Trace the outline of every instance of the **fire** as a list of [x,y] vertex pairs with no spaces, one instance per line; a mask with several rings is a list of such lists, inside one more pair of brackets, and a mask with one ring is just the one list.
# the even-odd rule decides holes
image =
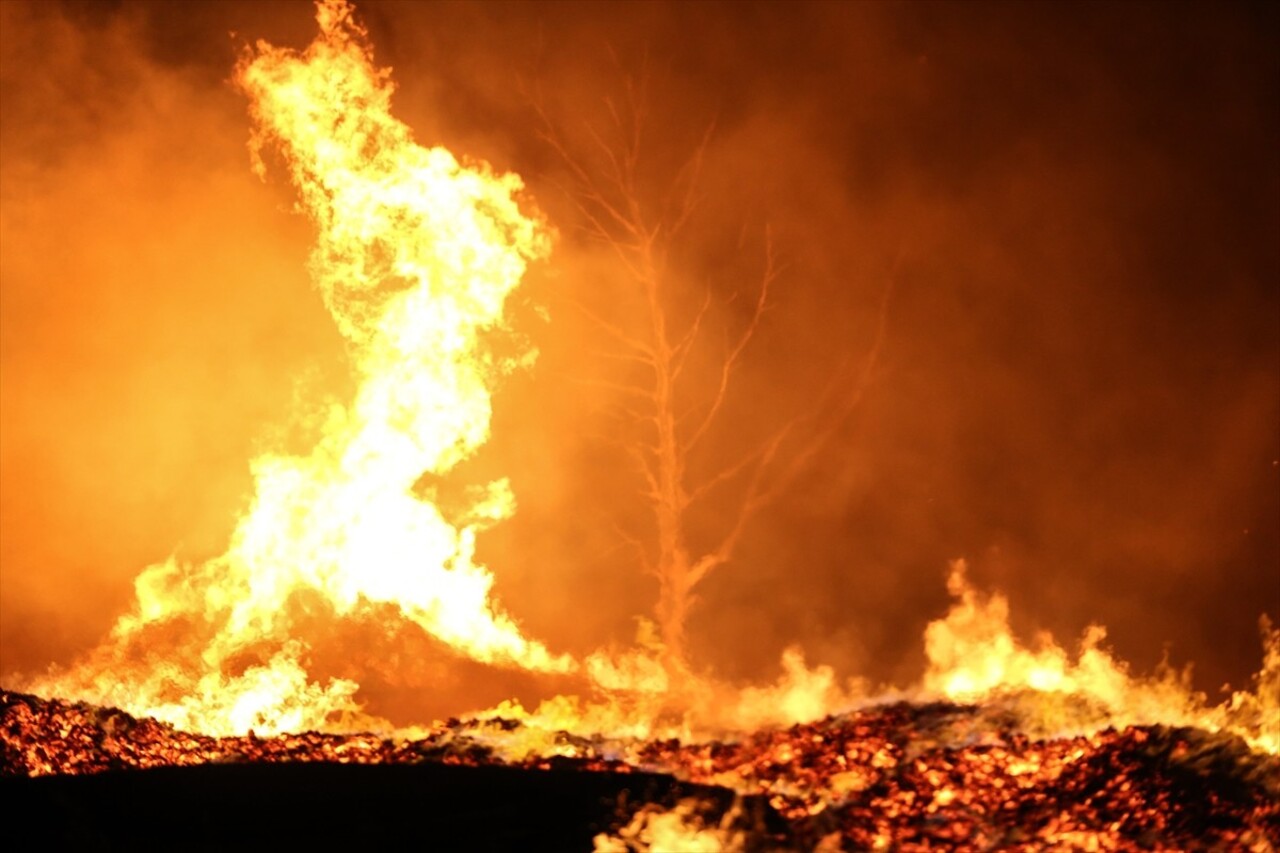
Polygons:
[[670,810],[657,807],[648,807],[637,811],[632,820],[615,835],[601,833],[594,838],[594,853],[630,853],[634,851],[686,851],[690,853],[727,853],[746,850],[745,833],[733,827],[736,810],[728,810],[717,825],[706,826],[698,811],[702,804],[695,798],[686,798]]
[[[298,586],[321,589],[346,613],[362,600],[394,603],[429,632],[480,661],[509,662],[539,670],[567,669],[569,664],[523,636],[513,622],[489,603],[490,573],[473,562],[476,533],[514,511],[514,498],[505,479],[476,490],[462,523],[450,522],[416,485],[424,474],[443,475],[488,440],[491,380],[520,363],[486,351],[479,336],[502,322],[505,299],[520,282],[528,262],[548,253],[548,229],[519,209],[520,178],[495,174],[484,164],[465,167],[443,148],[425,149],[413,143],[408,128],[390,115],[390,72],[375,69],[362,30],[344,1],[319,6],[320,38],[301,56],[263,44],[237,69],[237,81],[249,96],[259,132],[252,141],[255,152],[268,142],[279,143],[305,208],[321,231],[312,260],[314,276],[342,333],[350,342],[360,387],[351,407],[334,412],[322,443],[306,459],[270,457],[255,462],[258,503],[237,532],[232,551],[247,573],[251,597],[234,611],[237,624],[250,624],[282,603],[282,593]],[[286,584],[279,584],[280,566],[289,566]]]
[[[355,678],[319,675],[299,625],[316,609],[325,617],[404,620],[473,661],[549,674],[578,673],[592,697],[557,696],[529,713],[511,701],[474,718],[519,722],[520,734],[494,747],[507,758],[578,754],[560,735],[695,739],[819,721],[894,699],[979,703],[1010,709],[1028,732],[1051,737],[1083,737],[1114,727],[1171,724],[1239,734],[1257,751],[1280,753],[1280,632],[1264,627],[1266,659],[1256,687],[1212,708],[1176,671],[1137,679],[1103,647],[1104,629],[1090,628],[1075,659],[1046,637],[1039,649],[1027,649],[1009,630],[1007,600],[975,591],[958,561],[951,574],[952,611],[925,631],[928,672],[914,690],[875,691],[857,680],[841,683],[830,666],[809,666],[797,647],[783,653],[781,678],[771,686],[741,688],[690,672],[675,678],[650,630],[634,650],[599,651],[579,661],[529,638],[491,596],[493,575],[474,558],[478,534],[514,513],[515,496],[504,478],[465,490],[461,508],[439,498],[439,483],[488,440],[493,382],[530,361],[532,352],[504,356],[487,337],[504,323],[504,305],[531,263],[548,256],[553,230],[522,200],[522,179],[414,142],[410,129],[391,114],[391,71],[375,65],[366,33],[346,0],[321,0],[317,6],[320,35],[301,53],[260,42],[242,55],[233,80],[250,101],[252,166],[262,176],[277,154],[317,232],[311,274],[348,348],[357,389],[349,403],[330,402],[314,447],[306,454],[267,453],[253,460],[254,495],[224,554],[197,566],[169,561],[147,568],[136,581],[136,604],[102,644],[74,666],[21,685],[39,695],[87,700],[208,736],[388,728],[363,714]],[[840,795],[867,790],[881,764],[899,759],[873,751],[864,763],[840,763],[829,778]],[[689,816],[679,811],[636,823],[635,838]],[[939,783],[933,803],[949,808],[964,792]],[[796,752],[785,742],[771,762],[790,765]]]
[[931,622],[925,632],[925,649],[930,664],[922,683],[926,693],[961,702],[991,702],[1003,696],[1021,694],[1027,722],[1049,735],[1093,733],[1105,727],[1161,724],[1197,726],[1213,731],[1226,730],[1239,735],[1256,748],[1273,754],[1280,753],[1280,633],[1263,620],[1264,663],[1254,692],[1238,691],[1219,707],[1208,707],[1205,697],[1189,688],[1189,672],[1178,673],[1167,667],[1151,679],[1130,676],[1127,665],[1102,648],[1106,629],[1095,624],[1086,630],[1075,661],[1048,636],[1042,637],[1039,650],[1026,649],[1013,635],[1008,622],[1009,604],[1003,595],[984,596],[967,581],[964,560],[953,562],[947,588],[956,600],[947,616]]
[[[462,164],[446,149],[417,146],[409,129],[392,115],[389,70],[375,66],[365,32],[344,0],[326,0],[318,5],[319,37],[302,53],[261,43],[243,55],[234,80],[251,101],[253,166],[264,175],[263,150],[278,149],[318,236],[311,260],[311,274],[348,346],[358,387],[349,405],[331,404],[318,444],[306,455],[266,454],[252,462],[256,494],[223,555],[199,566],[165,562],[147,569],[136,581],[137,608],[119,621],[107,642],[77,667],[32,685],[46,695],[75,695],[208,733],[296,730],[333,725],[335,714],[355,712],[356,682],[338,678],[319,683],[307,673],[307,647],[292,636],[291,603],[299,593],[316,594],[340,617],[386,603],[433,636],[475,660],[542,671],[567,671],[575,664],[528,637],[490,598],[492,574],[474,559],[477,533],[514,512],[514,497],[505,479],[470,490],[467,507],[446,515],[423,480],[443,476],[488,440],[492,381],[533,356],[500,356],[485,346],[484,333],[502,325],[505,300],[520,282],[528,263],[549,253],[550,230],[537,216],[521,210],[519,176],[496,173],[484,163]],[[179,651],[165,654],[163,637],[178,637]]]
[[[168,560],[145,569],[135,582],[136,601],[102,644],[73,666],[20,684],[32,696],[0,689],[0,776],[88,775],[155,767],[247,763],[425,765],[583,774],[595,808],[616,809],[588,826],[596,851],[795,849],[1276,849],[1280,831],[1280,632],[1263,619],[1264,660],[1254,686],[1216,705],[1190,687],[1189,673],[1164,666],[1152,677],[1135,676],[1105,645],[1105,628],[1090,626],[1074,654],[1045,635],[1029,646],[1011,631],[1007,598],[975,588],[962,561],[953,562],[947,584],[954,602],[924,633],[927,671],[912,688],[873,687],[787,648],[774,684],[733,685],[696,670],[670,643],[681,636],[684,614],[662,633],[643,620],[635,645],[571,658],[528,636],[492,596],[494,575],[476,560],[477,537],[515,512],[515,495],[506,479],[457,488],[459,467],[488,441],[495,383],[536,356],[494,346],[508,300],[531,265],[549,256],[554,231],[525,198],[521,178],[419,143],[391,111],[391,69],[380,68],[348,0],[318,0],[319,37],[302,52],[260,42],[244,51],[233,75],[252,116],[251,163],[258,176],[282,168],[317,233],[309,270],[352,360],[354,392],[346,402],[327,401],[308,452],[269,452],[251,461],[255,492],[222,555],[197,565]],[[584,695],[557,695],[528,712],[513,699],[464,717],[400,730],[364,712],[359,676],[327,671],[310,641],[316,620],[414,627],[468,660],[556,678],[571,673]]]
[[[91,800],[132,768],[185,767],[184,775],[166,777],[166,784],[186,784],[169,797],[175,811],[188,814],[202,805],[187,794],[226,763],[241,764],[246,777],[286,762],[318,789],[333,782],[326,772],[341,764],[401,765],[400,784],[421,777],[466,782],[466,769],[498,764],[525,770],[524,789],[567,791],[566,780],[592,803],[593,820],[571,826],[577,843],[561,842],[552,849],[646,850],[1031,849],[1216,849],[1274,851],[1280,838],[1280,759],[1251,750],[1236,737],[1186,728],[1143,726],[1047,740],[1027,738],[1001,709],[948,703],[882,705],[812,723],[700,743],[618,740],[559,732],[553,743],[521,755],[501,747],[525,740],[524,725],[512,719],[453,721],[425,730],[413,739],[316,733],[218,738],[176,731],[153,720],[136,720],[114,710],[53,702],[0,690],[0,776],[107,776],[100,788],[58,784],[83,780],[52,779],[49,788],[14,787],[15,795],[39,789],[63,792],[54,807]],[[471,846],[481,846],[487,827],[474,824],[477,802],[460,816],[443,813],[427,798],[428,826],[464,820]],[[529,802],[490,791],[513,822],[528,814],[535,825],[547,822],[543,797]],[[400,816],[422,831],[423,811]]]

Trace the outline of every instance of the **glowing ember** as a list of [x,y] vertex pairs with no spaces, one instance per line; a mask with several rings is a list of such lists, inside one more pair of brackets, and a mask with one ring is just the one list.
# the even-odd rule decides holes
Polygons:
[[[555,733],[562,755],[501,755],[523,738],[521,723],[500,720],[440,723],[417,740],[312,733],[269,738],[196,736],[122,713],[0,693],[0,739],[4,773],[29,775],[94,773],[130,768],[234,762],[490,765],[511,764],[534,772],[553,768],[601,775],[654,771],[766,799],[785,824],[788,849],[923,849],[927,846],[997,848],[1022,845],[1105,850],[1196,847],[1273,850],[1280,841],[1280,759],[1253,752],[1239,738],[1160,726],[1107,730],[1091,736],[1038,741],[1019,733],[1017,715],[1007,708],[942,704],[882,706],[784,730],[762,731],[735,741],[695,743],[614,740]],[[684,800],[671,807],[646,805],[639,785],[629,813],[620,814],[614,831],[596,837],[596,850],[742,849],[749,841],[768,849],[775,839],[765,828],[738,821],[732,810],[717,818],[703,815],[698,800]]]

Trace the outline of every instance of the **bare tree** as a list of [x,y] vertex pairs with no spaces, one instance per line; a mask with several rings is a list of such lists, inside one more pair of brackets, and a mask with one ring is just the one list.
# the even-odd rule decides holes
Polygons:
[[[765,226],[758,274],[719,294],[708,283],[696,310],[680,311],[682,283],[671,267],[673,250],[683,239],[698,208],[699,177],[715,125],[709,126],[681,167],[670,171],[654,196],[651,178],[641,179],[646,111],[645,77],[626,80],[622,100],[606,99],[607,119],[601,126],[587,124],[582,142],[570,143],[535,97],[543,140],[559,155],[572,179],[566,190],[584,220],[588,234],[610,248],[629,285],[635,287],[642,315],[634,326],[620,323],[579,300],[573,303],[611,343],[610,359],[631,366],[625,381],[593,381],[616,393],[637,437],[625,449],[640,479],[652,527],[641,535],[618,528],[617,532],[660,586],[655,611],[664,666],[677,685],[690,675],[685,631],[697,587],[713,571],[731,562],[754,517],[782,495],[836,432],[862,399],[883,344],[892,277],[882,300],[872,340],[863,354],[846,353],[822,393],[804,410],[782,416],[743,452],[714,466],[690,464],[725,420],[726,403],[773,300],[780,273],[770,229]],[[715,493],[726,510],[710,538],[691,536],[691,512]],[[731,303],[738,309],[737,326],[718,336],[710,333],[709,315]]]

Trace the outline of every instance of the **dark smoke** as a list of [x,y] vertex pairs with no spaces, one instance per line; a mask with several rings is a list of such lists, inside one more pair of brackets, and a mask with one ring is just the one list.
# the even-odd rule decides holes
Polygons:
[[[397,113],[427,142],[521,173],[561,236],[554,259],[533,274],[516,314],[542,355],[533,372],[510,380],[497,398],[493,442],[470,472],[510,475],[521,510],[481,543],[504,605],[551,647],[578,652],[630,640],[657,593],[613,533],[644,521],[625,462],[608,444],[607,397],[578,381],[602,374],[597,335],[566,303],[572,297],[625,317],[631,297],[605,250],[583,239],[563,165],[539,138],[535,102],[571,140],[608,121],[604,101],[644,74],[649,83],[646,168],[653,196],[714,121],[702,179],[704,199],[688,241],[674,248],[682,281],[724,295],[756,285],[766,225],[785,267],[767,323],[748,356],[718,452],[748,445],[784,412],[810,407],[840,358],[865,352],[883,291],[894,282],[886,345],[867,396],[787,495],[759,518],[734,561],[706,582],[691,630],[697,661],[733,678],[774,678],[779,650],[793,641],[846,674],[907,683],[920,673],[922,627],[945,610],[946,560],[966,555],[978,584],[1008,591],[1022,636],[1044,628],[1070,644],[1091,620],[1106,624],[1117,653],[1148,671],[1166,649],[1174,663],[1195,661],[1197,686],[1242,685],[1259,664],[1256,618],[1280,610],[1280,29],[1271,6],[1173,4],[422,4],[360,3],[380,62],[395,69]],[[0,3],[0,244],[3,350],[0,672],[37,669],[90,647],[128,605],[136,572],[173,551],[195,559],[219,552],[249,489],[248,458],[283,435],[297,396],[344,390],[341,344],[304,274],[310,226],[293,214],[283,175],[262,186],[248,171],[246,107],[225,81],[245,39],[305,46],[314,28],[304,3]],[[739,298],[716,316],[731,326],[747,308]]]

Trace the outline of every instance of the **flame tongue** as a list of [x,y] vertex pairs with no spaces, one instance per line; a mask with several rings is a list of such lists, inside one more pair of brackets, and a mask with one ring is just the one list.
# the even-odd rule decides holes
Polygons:
[[[257,584],[250,599],[236,604],[242,620],[272,610],[281,594],[298,585],[321,588],[342,611],[363,600],[395,603],[433,635],[483,661],[507,661],[538,669],[563,669],[569,665],[524,638],[509,618],[493,612],[487,599],[492,576],[471,561],[477,527],[509,515],[514,503],[505,480],[490,484],[470,513],[474,520],[459,529],[411,491],[422,473],[444,474],[487,440],[490,415],[489,381],[494,373],[511,365],[481,354],[476,335],[501,322],[505,298],[518,285],[528,261],[546,253],[549,239],[540,222],[521,213],[515,199],[523,184],[516,175],[494,175],[484,166],[464,168],[447,150],[420,148],[389,110],[392,83],[372,64],[364,33],[344,1],[319,6],[320,36],[303,55],[262,44],[237,69],[237,82],[249,96],[255,125],[254,152],[270,141],[284,153],[303,206],[320,228],[311,268],[325,301],[352,349],[360,384],[354,404],[335,419],[321,444],[306,458],[269,457],[256,462],[258,503],[239,529],[231,555]],[[290,583],[274,583],[282,571]]]
[[545,671],[566,671],[575,664],[527,638],[489,599],[492,576],[473,559],[476,532],[513,512],[514,500],[505,479],[475,490],[464,521],[452,521],[414,491],[423,474],[443,475],[487,441],[491,413],[489,383],[518,362],[485,353],[478,336],[502,322],[504,303],[531,261],[548,253],[549,230],[518,208],[519,177],[493,174],[486,165],[462,166],[447,150],[418,147],[407,127],[390,114],[390,72],[374,67],[364,32],[344,0],[327,0],[317,5],[321,36],[302,54],[260,43],[237,65],[235,81],[248,96],[256,130],[251,145],[257,172],[264,173],[260,152],[269,143],[282,153],[305,211],[319,227],[311,272],[350,350],[359,387],[350,406],[332,406],[322,437],[308,456],[265,455],[254,461],[255,497],[224,555],[201,566],[154,565],[137,579],[138,611],[121,619],[107,642],[72,671],[35,686],[50,695],[74,695],[212,734],[324,727],[334,711],[353,709],[354,681],[315,683],[306,670],[307,647],[291,637],[290,599],[300,592],[319,593],[333,614],[350,614],[371,603],[391,604],[428,632],[472,659]]
[[344,1],[319,6],[320,36],[303,55],[263,44],[237,68],[237,82],[249,96],[255,123],[254,151],[273,141],[284,154],[304,207],[320,228],[312,272],[342,333],[351,343],[360,385],[353,405],[334,419],[325,438],[308,458],[260,458],[255,467],[258,501],[237,532],[231,557],[250,579],[251,597],[236,604],[238,623],[273,612],[281,595],[298,586],[321,588],[342,612],[365,600],[393,603],[435,636],[480,660],[509,662],[537,669],[565,669],[570,665],[524,637],[508,617],[494,611],[487,599],[492,577],[471,559],[477,527],[510,514],[514,504],[506,481],[493,482],[471,512],[476,520],[458,529],[436,507],[411,494],[422,473],[444,474],[487,440],[490,415],[489,379],[508,365],[480,353],[478,333],[501,322],[505,298],[518,285],[528,260],[546,254],[549,239],[540,222],[521,213],[515,197],[523,186],[516,175],[493,175],[484,165],[465,169],[447,150],[418,147],[406,126],[391,116],[388,72],[375,69],[362,30]]

